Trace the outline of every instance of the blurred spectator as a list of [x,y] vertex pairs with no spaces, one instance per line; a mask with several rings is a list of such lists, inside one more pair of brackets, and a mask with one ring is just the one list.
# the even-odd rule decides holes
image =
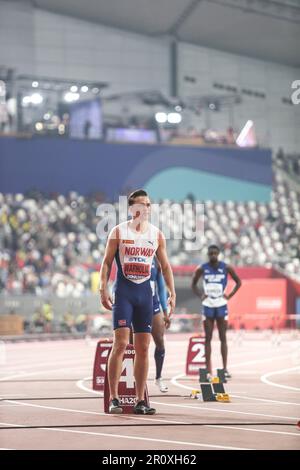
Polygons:
[[77,332],[81,332],[79,333],[85,332],[87,331],[88,321],[87,315],[85,314],[80,314],[76,317],[75,321],[75,325]]
[[0,132],[3,132],[8,130],[9,118],[9,116],[7,108],[7,104],[4,102],[0,102]]
[[43,315],[41,311],[40,310],[36,310],[33,315],[32,318],[32,323],[34,331],[35,332],[39,333],[40,332],[44,332],[44,327],[45,323]]
[[282,170],[299,183],[300,181],[300,155],[298,154],[285,154],[281,148],[280,148],[276,155],[274,157],[274,164]]
[[63,316],[61,324],[61,329],[63,332],[72,333],[75,331],[75,319],[73,315],[70,311],[67,311]]
[[234,132],[234,129],[231,127],[230,126],[227,130],[227,143],[232,145],[235,144],[236,140]]
[[42,306],[42,314],[44,321],[44,329],[45,333],[49,333],[52,332],[52,327],[54,315],[53,317],[53,311],[51,303],[48,301],[46,301]]
[[92,126],[92,123],[88,120],[86,120],[84,125],[83,134],[84,132],[84,137],[88,139],[90,134],[90,130]]

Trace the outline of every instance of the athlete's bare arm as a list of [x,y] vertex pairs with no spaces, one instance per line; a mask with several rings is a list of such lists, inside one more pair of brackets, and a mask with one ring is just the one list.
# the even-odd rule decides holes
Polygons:
[[106,246],[104,258],[101,266],[100,273],[100,297],[102,305],[107,309],[112,311],[112,300],[109,294],[107,286],[108,281],[112,265],[118,246],[119,241],[118,238],[117,227],[115,227],[110,234]]
[[226,295],[224,295],[224,299],[225,298],[228,300],[233,297],[238,290],[241,286],[242,284],[241,280],[232,267],[228,265],[227,268],[228,273],[229,273],[236,284],[230,294]]
[[170,316],[174,312],[176,304],[176,296],[174,284],[174,280],[172,270],[168,259],[166,247],[166,243],[164,235],[160,232],[159,234],[158,247],[156,255],[161,266],[162,273],[169,293],[168,303],[170,306]]
[[195,271],[193,275],[192,282],[191,286],[194,293],[203,300],[207,297],[203,291],[203,289],[200,289],[197,284],[198,284],[199,279],[202,277],[203,273],[203,269],[200,267],[198,267]]

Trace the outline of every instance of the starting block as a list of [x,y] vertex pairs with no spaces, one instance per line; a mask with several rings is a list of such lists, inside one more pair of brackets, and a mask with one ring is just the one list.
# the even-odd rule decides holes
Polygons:
[[201,394],[200,390],[195,390],[197,389],[193,390],[192,389],[190,396],[190,398],[195,399],[200,399],[200,394]]
[[221,383],[227,383],[227,381],[225,375],[224,369],[217,369],[217,375]]
[[208,372],[207,368],[200,368],[199,371],[199,382],[202,383],[207,383],[209,382],[214,384],[221,383],[227,383],[227,381],[225,375],[224,369],[217,369],[217,376],[211,377],[210,378]]
[[200,384],[203,400],[205,402],[211,402],[216,401],[216,396],[213,392],[212,386],[209,382],[208,384]]
[[212,385],[214,393],[216,394],[221,393],[225,393],[225,391],[224,387],[222,383],[213,383]]
[[217,393],[216,396],[216,401],[221,402],[230,402],[230,398],[228,394],[226,393]]
[[210,381],[211,383],[216,384],[220,383],[220,381],[219,377],[212,377]]
[[95,354],[93,370],[93,390],[102,391],[104,390],[104,385],[106,366],[107,360],[113,341],[112,339],[103,339],[98,341]]
[[[134,406],[136,402],[136,390],[134,377],[133,372],[134,368],[134,364],[135,350],[133,344],[128,344],[123,357],[122,371],[118,388],[120,403],[123,409],[123,414],[129,414],[133,413]],[[109,388],[107,366],[105,373],[104,390],[104,412],[109,414],[109,404],[110,392]],[[144,399],[148,407],[150,406],[147,384],[145,388]],[[110,349],[108,355],[108,357],[110,353]]]
[[199,382],[202,383],[207,383],[209,382],[208,375],[208,369],[206,368],[200,368],[199,371]]
[[214,384],[219,383],[221,382],[219,377],[210,377],[206,368],[200,368],[199,371],[199,382],[202,383],[212,383]]
[[208,402],[212,402],[216,401],[221,402],[230,402],[230,398],[229,394],[225,393],[225,391],[224,387],[222,383],[212,383],[214,384],[208,383],[202,383],[200,384],[203,400],[203,401]]

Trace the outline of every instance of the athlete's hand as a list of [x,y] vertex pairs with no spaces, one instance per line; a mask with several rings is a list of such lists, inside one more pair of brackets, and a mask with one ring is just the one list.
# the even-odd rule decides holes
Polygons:
[[167,311],[164,311],[164,317],[163,319],[165,324],[165,328],[167,329],[169,328],[171,323],[171,319]]
[[206,294],[202,294],[201,299],[201,301],[205,300],[208,296]]
[[176,295],[175,293],[171,293],[169,296],[168,300],[168,304],[170,308],[169,317],[173,314],[175,309],[176,303]]
[[107,290],[106,289],[104,290],[100,290],[100,299],[103,306],[105,308],[109,310],[112,310],[112,300]]
[[231,296],[231,295],[224,294],[223,298],[224,296],[224,299],[229,300],[230,300]]

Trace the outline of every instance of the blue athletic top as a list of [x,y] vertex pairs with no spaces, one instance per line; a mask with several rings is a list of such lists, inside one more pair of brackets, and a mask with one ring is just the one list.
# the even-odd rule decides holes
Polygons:
[[223,261],[219,261],[218,265],[214,267],[208,262],[203,264],[201,267],[203,271],[203,281],[204,291],[207,297],[202,304],[209,307],[226,305],[227,301],[224,297],[224,293],[227,283],[228,274],[227,271],[227,266]]
[[150,280],[153,290],[153,304],[156,304],[160,302],[163,311],[167,310],[167,293],[164,279],[162,273],[160,269],[158,269],[158,265],[156,259],[154,258],[152,263],[151,272],[151,276]]

